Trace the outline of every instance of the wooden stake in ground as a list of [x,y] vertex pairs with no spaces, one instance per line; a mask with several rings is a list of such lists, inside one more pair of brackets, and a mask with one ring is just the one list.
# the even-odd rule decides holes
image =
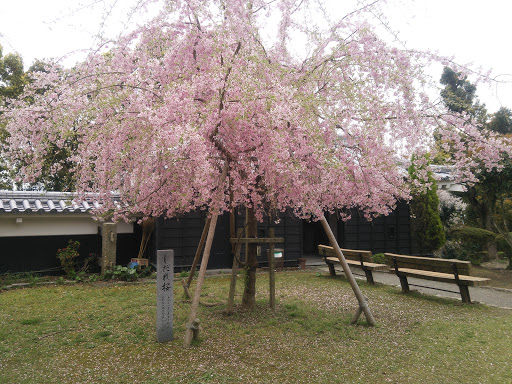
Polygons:
[[[184,346],[189,347],[193,338],[195,329],[193,324],[196,320],[197,312],[199,304],[201,291],[205,276],[214,236],[217,221],[219,213],[219,209],[216,207],[213,212],[204,249],[203,256],[197,280],[195,293],[192,301],[190,315],[186,327],[187,327],[184,340]],[[226,159],[223,172],[219,181],[218,194],[219,195],[217,201],[221,201],[221,197],[224,192],[224,185],[226,178],[229,165],[228,161]]]
[[[242,306],[246,308],[253,309],[256,303],[255,299],[256,289],[256,273],[258,265],[257,254],[257,243],[249,242],[246,243],[246,250],[247,250],[245,263],[246,263],[245,287],[242,299]],[[246,239],[257,239],[257,221],[254,207],[248,207],[246,211]]]
[[[251,245],[268,244],[269,246],[268,256],[269,262],[269,279],[270,303],[270,307],[273,308],[275,307],[275,284],[274,253],[274,247],[276,243],[284,243],[284,238],[280,237],[279,238],[275,237],[274,229],[270,229],[270,238],[259,238],[255,237],[247,238],[240,238],[241,230],[239,230],[239,238],[231,238],[231,244],[241,244],[243,243]],[[229,295],[234,294],[234,287],[232,292],[231,290]],[[245,287],[244,296],[246,293],[248,287]],[[232,278],[232,283],[233,285],[234,278]],[[238,253],[239,255],[240,250],[239,248]],[[229,299],[228,301],[228,307],[229,305]],[[242,306],[244,303],[242,300]],[[246,282],[247,285],[247,279]]]
[[[239,241],[235,244],[233,244],[235,249],[234,253],[231,279],[229,293],[227,302],[226,313],[230,315],[233,311],[234,302],[234,298],[236,287],[237,276],[239,268],[239,263],[242,243]],[[238,239],[242,238],[243,229],[238,229]]]
[[187,281],[182,280],[182,284],[184,289],[185,298],[190,299],[191,297],[189,289],[196,269],[201,254],[204,248],[205,243],[208,232],[209,226],[210,228],[211,217],[208,217],[205,224],[196,252]]
[[[275,281],[274,258],[274,243],[270,241],[269,246],[268,256],[269,266],[269,305],[271,309],[275,309]],[[270,238],[273,239],[275,236],[275,232],[274,228],[270,228],[269,233]]]
[[147,245],[155,227],[155,218],[151,217],[143,221],[143,223],[141,224],[143,232],[141,243],[139,251],[137,258],[141,259],[142,257],[143,259],[147,248]]
[[322,215],[321,222],[323,227],[329,239],[331,245],[335,251],[346,276],[354,292],[359,303],[359,307],[351,323],[353,324],[356,323],[361,314],[364,313],[366,318],[369,325],[374,326],[375,322],[374,318],[365,298],[356,282],[354,277],[344,257],[342,252],[326,219]]

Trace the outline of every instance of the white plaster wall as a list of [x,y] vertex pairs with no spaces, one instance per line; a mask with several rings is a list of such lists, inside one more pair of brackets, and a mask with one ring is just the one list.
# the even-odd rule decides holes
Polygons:
[[[98,228],[103,222],[93,220],[91,216],[87,215],[54,215],[50,216],[36,215],[0,215],[0,237],[40,236],[65,235],[84,235],[91,234],[93,235],[98,233]],[[123,222],[118,222],[117,233],[133,233],[133,223],[127,223]]]
[[438,181],[437,184],[438,190],[442,190],[441,189],[453,192],[463,192],[464,190],[463,186],[452,181]]

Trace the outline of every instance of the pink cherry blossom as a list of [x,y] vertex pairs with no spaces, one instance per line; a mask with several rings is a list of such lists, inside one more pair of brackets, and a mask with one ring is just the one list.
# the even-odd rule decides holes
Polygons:
[[[365,210],[367,217],[390,212],[398,199],[407,199],[409,195],[405,170],[412,153],[422,154],[430,150],[433,130],[437,128],[457,151],[454,163],[461,180],[475,181],[475,162],[489,170],[498,167],[501,154],[511,152],[509,143],[481,132],[428,97],[429,82],[422,67],[433,60],[446,60],[426,52],[414,52],[399,48],[380,39],[365,19],[364,10],[352,14],[322,31],[303,24],[300,10],[313,4],[307,1],[281,0],[272,2],[231,0],[227,1],[183,0],[168,1],[161,14],[151,22],[122,37],[107,51],[98,50],[71,70],[55,65],[37,77],[7,115],[12,157],[23,164],[21,177],[29,181],[40,175],[43,159],[50,150],[49,143],[62,147],[77,142],[72,156],[79,194],[95,193],[103,203],[99,214],[111,213],[122,218],[134,213],[144,216],[176,216],[198,208],[230,209],[230,190],[233,197],[233,206],[253,206],[258,216],[291,208],[298,217],[317,219],[323,212],[355,207]],[[290,53],[295,32],[307,37],[308,53],[304,59]],[[225,162],[229,162],[229,178],[221,202],[213,197]],[[274,15],[280,15],[273,37],[263,39],[261,31],[268,34]],[[120,196],[114,201],[110,198],[114,192]]]

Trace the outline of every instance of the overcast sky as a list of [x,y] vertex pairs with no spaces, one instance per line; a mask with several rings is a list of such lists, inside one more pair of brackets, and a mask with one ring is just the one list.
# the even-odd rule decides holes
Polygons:
[[[483,85],[478,87],[477,93],[481,100],[486,103],[490,112],[494,112],[501,106],[512,108],[512,52],[510,41],[510,20],[512,20],[512,2],[497,0],[478,1],[474,0],[389,0],[387,15],[393,28],[399,31],[399,35],[409,48],[430,49],[448,56],[454,55],[457,61],[461,63],[471,62],[475,65],[494,70],[493,74],[501,80],[510,82],[489,88]],[[0,43],[4,49],[4,53],[17,52],[21,54],[27,67],[37,58],[61,57],[69,52],[92,47],[94,43],[94,35],[101,27],[102,15],[110,11],[103,0],[17,0],[15,1],[2,1],[0,8]],[[119,5],[131,3],[124,0],[116,2],[116,14],[120,16],[109,18],[109,25],[117,30],[123,28],[129,9]],[[70,65],[81,56],[76,55],[66,63]],[[339,4],[340,0],[326,0],[334,2]],[[94,2],[94,7],[85,7]]]

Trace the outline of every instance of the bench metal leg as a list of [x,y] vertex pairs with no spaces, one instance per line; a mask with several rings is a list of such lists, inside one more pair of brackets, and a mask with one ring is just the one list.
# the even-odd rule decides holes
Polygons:
[[404,293],[406,293],[410,292],[409,284],[408,283],[407,276],[399,275],[398,275],[402,289],[403,294]]
[[367,270],[365,269],[364,271],[366,276],[367,282],[370,284],[374,285],[375,283],[373,277],[372,271],[371,270]]
[[331,277],[335,277],[336,275],[334,264],[330,263],[327,263],[329,270],[330,275]]
[[462,300],[463,303],[471,303],[471,302],[469,291],[469,287],[466,285],[462,285],[462,283],[459,287]]

